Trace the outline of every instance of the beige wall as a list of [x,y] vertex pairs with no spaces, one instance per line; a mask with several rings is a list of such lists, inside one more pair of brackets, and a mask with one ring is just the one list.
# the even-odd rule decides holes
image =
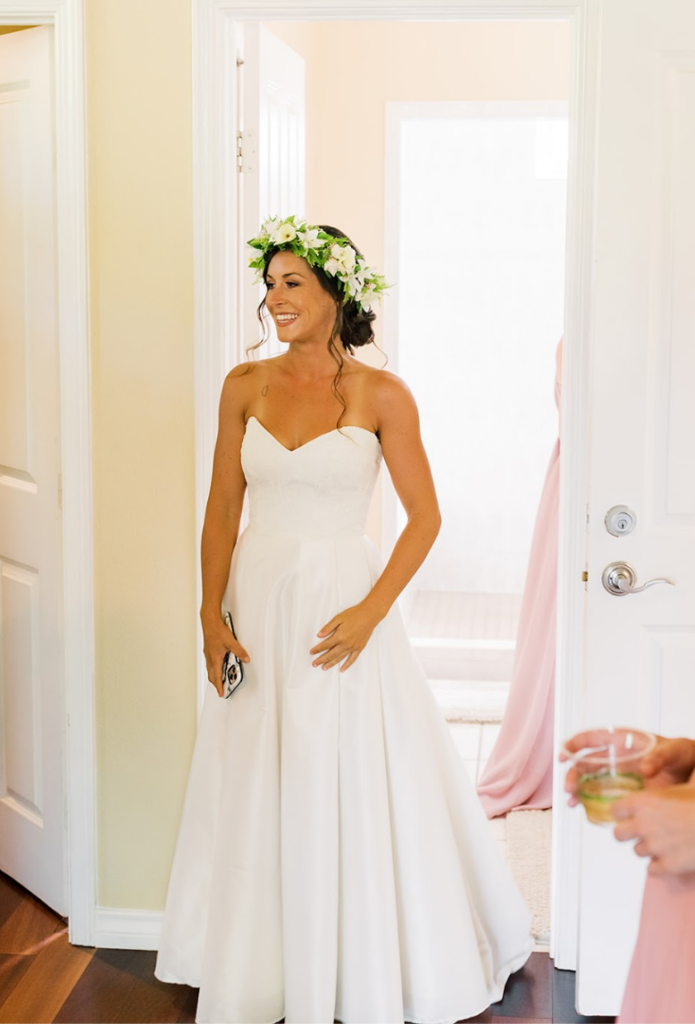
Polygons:
[[189,0],[87,0],[87,59],[89,219],[93,398],[99,874],[98,897],[101,906],[162,908],[195,727],[195,588],[192,197],[191,176],[191,29]]
[[[191,33],[189,0],[87,0],[90,264],[94,437],[99,880],[100,905],[159,910],[163,904],[195,731],[195,583],[193,351],[191,149]],[[413,99],[559,99],[567,96],[566,29],[560,24],[384,25],[334,24],[280,27],[279,31],[308,59],[309,141],[308,216],[347,229],[372,263],[383,268],[383,133],[385,101]]]

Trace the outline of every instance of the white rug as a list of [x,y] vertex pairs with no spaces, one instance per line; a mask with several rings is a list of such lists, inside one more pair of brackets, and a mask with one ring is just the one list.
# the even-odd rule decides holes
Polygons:
[[434,681],[432,685],[438,704],[444,712],[447,721],[459,723],[497,723],[502,721],[507,698],[507,689],[485,688],[484,684],[473,687],[449,688]]
[[475,708],[461,708],[447,709],[446,714],[446,718],[448,722],[461,723],[470,723],[491,724],[502,722],[503,710],[495,708],[473,707]]
[[532,914],[532,933],[538,944],[548,945],[550,936],[550,889],[552,810],[522,810],[509,813],[505,819],[505,832],[507,860],[524,899]]

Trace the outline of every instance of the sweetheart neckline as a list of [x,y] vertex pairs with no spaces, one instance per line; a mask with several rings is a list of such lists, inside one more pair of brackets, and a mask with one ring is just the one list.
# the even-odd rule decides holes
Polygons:
[[264,425],[256,416],[251,415],[246,422],[246,428],[253,419],[263,431],[285,452],[292,454],[323,438],[345,429],[354,429],[363,431],[373,437],[379,442],[377,434],[367,428],[356,425],[345,425],[340,428],[334,428],[329,431],[323,432],[294,449],[288,448],[271,432]]

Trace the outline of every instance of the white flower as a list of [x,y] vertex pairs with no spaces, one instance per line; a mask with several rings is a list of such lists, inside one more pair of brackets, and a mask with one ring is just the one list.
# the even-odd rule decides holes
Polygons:
[[279,217],[275,216],[268,219],[263,223],[259,237],[262,239],[270,239],[280,221],[279,222]]
[[345,246],[338,244],[334,244],[331,248],[331,256],[341,264],[347,272],[351,272],[356,264],[356,254],[354,249],[350,246]]
[[344,269],[342,264],[335,258],[329,258],[323,266],[325,273],[331,276],[335,276],[343,272]]
[[323,241],[318,238],[319,228],[312,229],[300,230],[297,232],[297,236],[304,246],[306,250],[315,249],[321,249],[324,243]]
[[356,275],[349,275],[346,281],[346,291],[350,298],[358,298],[364,287],[364,283],[360,276]]
[[359,300],[362,306],[366,311],[370,310],[373,303],[378,299],[378,295],[374,286],[375,285],[367,285],[363,290],[359,298]]
[[281,245],[291,241],[297,237],[297,232],[294,226],[288,223],[281,223],[279,227],[276,228],[271,237],[273,242],[277,245]]

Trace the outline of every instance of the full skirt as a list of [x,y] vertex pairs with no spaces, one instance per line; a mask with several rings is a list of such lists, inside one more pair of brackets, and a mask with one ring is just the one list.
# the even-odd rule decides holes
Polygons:
[[508,975],[522,966],[531,952],[530,920],[426,680],[414,657],[396,607],[378,626],[356,663],[346,671],[313,669],[309,653],[319,629],[339,611],[364,599],[382,570],[375,547],[363,536],[311,540],[269,536],[248,528],[236,545],[228,595],[237,635],[250,654],[243,684],[229,700],[220,699],[211,686],[204,704],[170,882],[156,973],[161,980],[199,986],[198,1022],[333,1022],[453,1022],[476,1014],[501,997]]

